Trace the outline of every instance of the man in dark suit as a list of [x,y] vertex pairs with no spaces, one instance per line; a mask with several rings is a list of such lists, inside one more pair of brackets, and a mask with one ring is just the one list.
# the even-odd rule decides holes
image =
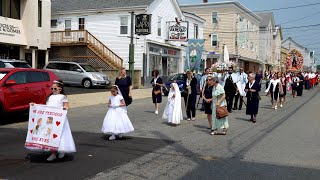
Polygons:
[[226,77],[225,81],[225,85],[224,87],[226,98],[227,104],[227,108],[230,113],[232,112],[232,108],[233,102],[235,95],[237,92],[236,84],[234,84],[238,81],[237,76],[234,72],[233,74],[233,67],[229,67],[228,74]]

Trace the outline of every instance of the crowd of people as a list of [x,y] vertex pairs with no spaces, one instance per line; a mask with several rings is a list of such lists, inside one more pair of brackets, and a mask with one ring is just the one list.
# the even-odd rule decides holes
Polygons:
[[[200,80],[200,97],[202,97],[203,103],[202,109],[207,116],[208,122],[208,127],[211,135],[222,134],[226,134],[229,127],[228,118],[229,113],[236,110],[241,110],[244,104],[246,107],[246,114],[250,116],[249,122],[256,123],[259,107],[260,95],[262,80],[266,80],[266,92],[271,98],[272,108],[277,109],[279,104],[282,108],[288,91],[292,90],[292,97],[301,96],[303,92],[303,87],[308,90],[318,85],[319,81],[319,73],[303,72],[290,72],[284,73],[280,72],[276,73],[270,72],[266,73],[264,78],[259,69],[256,73],[245,73],[242,67],[235,73],[233,67],[229,67],[228,71],[217,73],[211,73],[208,67]],[[103,133],[110,134],[109,140],[114,140],[126,133],[134,131],[134,128],[128,116],[126,107],[132,103],[132,83],[131,78],[126,75],[126,71],[123,67],[119,73],[119,77],[116,78],[115,84],[111,88],[111,94],[108,99],[107,103],[109,108],[103,121],[101,130]],[[191,71],[186,71],[181,90],[176,82],[171,83],[167,102],[163,113],[162,118],[167,120],[170,125],[177,126],[183,118],[182,107],[182,100],[183,98],[187,117],[186,120],[191,121],[196,121],[196,108],[198,80]],[[47,160],[52,161],[58,158],[63,158],[66,153],[71,153],[76,152],[75,145],[67,118],[66,117],[59,146],[58,151],[53,151]],[[69,106],[68,100],[64,92],[63,81],[54,81],[51,88],[52,93],[47,100],[47,105],[68,110]],[[152,92],[152,101],[155,105],[155,114],[159,114],[159,107],[162,100],[162,88],[164,84],[157,69],[152,72],[153,78],[150,83],[153,87]]]

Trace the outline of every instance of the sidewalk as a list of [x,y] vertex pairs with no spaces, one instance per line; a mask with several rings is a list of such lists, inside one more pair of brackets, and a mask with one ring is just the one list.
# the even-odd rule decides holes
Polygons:
[[[107,103],[108,98],[111,94],[110,90],[105,92],[91,93],[82,94],[68,95],[69,103],[70,107],[73,108],[82,107],[100,104],[104,104]],[[145,89],[133,89],[133,100],[148,98],[152,96],[151,91],[152,93],[152,88],[149,88]]]

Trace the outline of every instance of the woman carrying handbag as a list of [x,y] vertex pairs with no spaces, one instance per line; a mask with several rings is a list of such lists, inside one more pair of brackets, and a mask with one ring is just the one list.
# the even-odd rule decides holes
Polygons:
[[[226,106],[227,104],[225,98],[225,92],[223,87],[219,84],[219,80],[217,78],[213,78],[213,86],[212,95],[213,99],[212,104],[212,129],[210,134],[213,135],[214,135],[218,134],[218,130],[221,130],[222,128],[222,134],[226,135],[227,131],[229,127],[228,118],[228,112]],[[220,113],[221,111],[220,117],[218,116],[217,118],[217,112]],[[224,116],[224,117],[222,116],[223,114]]]

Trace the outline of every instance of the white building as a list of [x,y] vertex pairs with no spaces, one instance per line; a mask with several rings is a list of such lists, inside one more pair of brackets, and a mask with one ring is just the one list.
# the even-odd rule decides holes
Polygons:
[[304,70],[312,68],[310,67],[315,65],[315,60],[313,55],[314,53],[308,49],[299,44],[290,37],[288,38],[282,42],[282,46],[287,49],[289,50],[289,54],[292,50],[296,50],[298,51],[302,54],[303,58],[303,68]]
[[50,46],[50,27],[51,5],[51,0],[0,0],[0,58],[5,59],[24,59],[28,61],[33,67],[37,67],[42,68],[45,64],[48,59],[48,53]]
[[[132,11],[136,14],[151,14],[151,34],[147,35],[134,35],[134,66],[136,70],[143,70],[142,76],[145,77],[145,81],[149,80],[153,69],[158,69],[162,76],[168,76],[179,72],[183,72],[184,62],[184,58],[185,42],[175,41],[168,40],[169,34],[168,30],[170,24],[182,21],[181,24],[185,21],[189,21],[188,25],[189,29],[188,33],[190,38],[194,38],[195,34],[200,38],[202,38],[204,20],[192,14],[184,14],[181,10],[176,0],[113,0],[105,1],[83,0],[54,0],[52,3],[52,19],[51,30],[53,34],[57,31],[65,32],[60,36],[63,38],[67,35],[73,36],[73,32],[84,30],[88,32],[104,45],[111,50],[123,60],[123,66],[128,69],[130,36],[131,31],[130,29],[131,21],[130,12]],[[198,34],[193,32],[195,27],[198,28]],[[110,61],[106,60],[104,62],[111,64]],[[57,38],[52,36],[52,41]],[[60,58],[65,53],[60,53]],[[113,70],[119,66],[114,66]],[[81,37],[82,39],[87,37]]]

